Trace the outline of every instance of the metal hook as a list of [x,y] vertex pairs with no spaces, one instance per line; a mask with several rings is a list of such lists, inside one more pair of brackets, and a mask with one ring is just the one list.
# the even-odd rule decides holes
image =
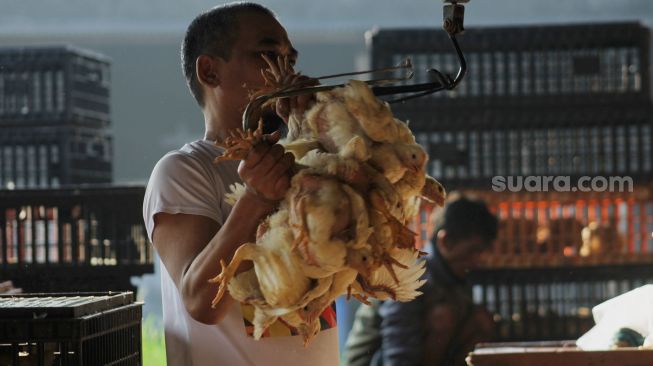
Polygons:
[[371,73],[386,73],[404,69],[407,71],[405,76],[397,78],[388,78],[374,79],[365,81],[369,86],[388,84],[394,83],[411,79],[414,74],[410,58],[406,58],[400,65],[389,67],[355,72],[351,72],[327,75],[316,78],[312,78],[303,82],[283,88],[273,92],[259,96],[249,102],[243,114],[242,125],[243,123],[243,131],[247,131],[251,125],[251,118],[254,111],[259,108],[270,99],[291,97],[300,95],[313,94],[318,92],[331,90],[336,88],[345,86],[347,84],[305,86],[317,80],[322,80],[340,77],[366,74]]
[[391,103],[397,103],[431,94],[443,90],[452,90],[460,83],[466,74],[467,70],[466,60],[456,38],[456,34],[461,33],[464,29],[463,25],[464,17],[464,6],[459,3],[467,3],[469,0],[443,0],[451,5],[444,6],[444,27],[456,51],[460,67],[454,79],[436,69],[430,69],[426,71],[435,77],[436,81],[428,83],[396,86],[380,86],[380,85],[412,79],[413,73],[412,65],[408,57],[401,65],[381,69],[356,72],[343,73],[323,76],[305,81],[258,97],[249,102],[243,114],[242,124],[245,131],[249,129],[252,113],[270,99],[289,97],[331,90],[335,88],[344,86],[345,84],[318,86],[306,86],[316,81],[346,76],[358,75],[375,72],[382,73],[405,69],[409,70],[408,74],[402,78],[377,79],[365,81],[372,87],[373,93],[377,96],[411,93],[413,94],[386,102]]
[[379,96],[408,93],[414,93],[414,94],[404,97],[387,101],[389,104],[397,103],[431,94],[443,90],[452,90],[460,83],[466,74],[467,70],[467,65],[466,60],[458,43],[455,35],[448,35],[456,51],[460,67],[455,78],[453,80],[448,76],[436,69],[429,69],[427,72],[435,77],[437,81],[426,83],[409,85],[393,86],[381,86],[372,88],[375,95]]

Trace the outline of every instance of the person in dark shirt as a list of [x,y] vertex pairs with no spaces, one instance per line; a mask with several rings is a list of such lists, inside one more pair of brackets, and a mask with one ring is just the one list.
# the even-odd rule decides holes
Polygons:
[[347,340],[344,358],[345,363],[350,366],[371,365],[465,365],[464,359],[475,343],[490,340],[494,332],[492,319],[487,311],[473,303],[471,288],[466,281],[466,273],[478,264],[481,254],[491,246],[497,235],[497,220],[483,202],[461,196],[451,198],[438,216],[430,254],[427,258],[426,284],[421,288],[423,295],[407,303],[388,301],[383,303],[375,302],[370,306],[361,305],[357,311],[353,327]]

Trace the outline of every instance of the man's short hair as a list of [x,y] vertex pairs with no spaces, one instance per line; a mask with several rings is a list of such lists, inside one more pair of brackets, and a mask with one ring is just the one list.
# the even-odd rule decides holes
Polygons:
[[458,196],[447,202],[444,208],[437,217],[435,223],[435,233],[443,229],[447,232],[447,237],[454,241],[459,240],[466,239],[476,235],[482,237],[489,245],[497,236],[498,221],[495,215],[491,213],[487,206],[483,201],[462,196]]
[[220,57],[226,61],[229,60],[234,43],[238,39],[239,21],[240,15],[249,12],[260,13],[276,17],[272,11],[259,4],[248,2],[234,2],[215,7],[198,15],[188,26],[181,48],[181,59],[182,69],[191,93],[200,106],[204,105],[203,95],[197,78],[196,65],[197,58],[203,54]]

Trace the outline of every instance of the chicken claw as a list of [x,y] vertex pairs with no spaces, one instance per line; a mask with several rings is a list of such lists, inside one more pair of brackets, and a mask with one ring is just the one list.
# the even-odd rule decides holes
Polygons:
[[417,234],[408,228],[390,213],[386,205],[385,201],[380,193],[376,191],[372,191],[370,194],[370,200],[373,208],[380,212],[386,219],[392,233],[392,236],[398,248],[414,248]]
[[222,269],[221,273],[215,277],[209,280],[209,283],[219,283],[219,287],[215,297],[212,302],[212,306],[214,309],[224,295],[231,280],[235,275],[238,268],[243,261],[248,260],[252,260],[256,257],[258,250],[257,244],[247,243],[242,245],[236,250],[232,259],[228,266],[226,265],[223,259],[220,260],[220,264]]
[[263,121],[259,119],[258,128],[254,131],[249,131],[245,132],[240,129],[229,131],[229,136],[221,142],[215,142],[215,145],[224,149],[225,149],[223,155],[219,156],[214,159],[214,164],[227,160],[244,160],[253,147],[263,140]]
[[392,266],[394,265],[400,268],[404,269],[408,269],[409,267],[403,264],[394,258],[388,253],[386,252],[383,256],[382,261],[383,265],[387,270],[397,285],[401,284]]
[[395,290],[387,286],[383,285],[373,285],[369,284],[367,280],[361,275],[356,276],[356,281],[354,285],[358,284],[362,292],[370,294],[374,294],[380,292],[387,294],[392,300],[396,300],[397,298]]
[[212,283],[219,283],[218,291],[216,295],[212,301],[212,309],[217,305],[224,295],[227,288],[226,284],[230,281],[228,280],[235,274],[231,273],[229,276],[226,271],[227,267],[223,259],[220,260],[220,265],[222,269],[222,272],[207,282]]

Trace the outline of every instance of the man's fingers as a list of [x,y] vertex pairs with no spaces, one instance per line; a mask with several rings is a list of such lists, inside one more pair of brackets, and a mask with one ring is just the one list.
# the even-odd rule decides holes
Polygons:
[[285,175],[283,176],[282,176],[275,182],[274,187],[275,192],[277,192],[281,194],[285,194],[285,192],[289,189],[290,185],[290,181],[289,176]]
[[259,143],[254,146],[250,151],[244,161],[244,166],[249,169],[250,169],[258,165],[266,155],[268,151],[271,147],[271,145],[266,143]]
[[276,163],[271,169],[267,177],[273,182],[277,180],[283,176],[287,176],[290,169],[294,163],[294,154],[287,152],[280,157]]
[[289,172],[294,162],[294,156],[290,153],[284,152],[283,148],[279,145],[273,145],[254,169],[239,168],[239,173],[245,182],[258,192],[268,199],[282,199],[289,186],[290,176]]
[[254,174],[259,179],[264,177],[268,175],[273,169],[277,162],[282,156],[284,152],[283,148],[278,144],[276,145],[272,145],[267,153],[263,157],[256,166],[256,170]]
[[263,140],[267,143],[271,145],[275,144],[280,140],[280,136],[281,136],[280,132],[277,130],[270,134],[267,134],[263,136]]

